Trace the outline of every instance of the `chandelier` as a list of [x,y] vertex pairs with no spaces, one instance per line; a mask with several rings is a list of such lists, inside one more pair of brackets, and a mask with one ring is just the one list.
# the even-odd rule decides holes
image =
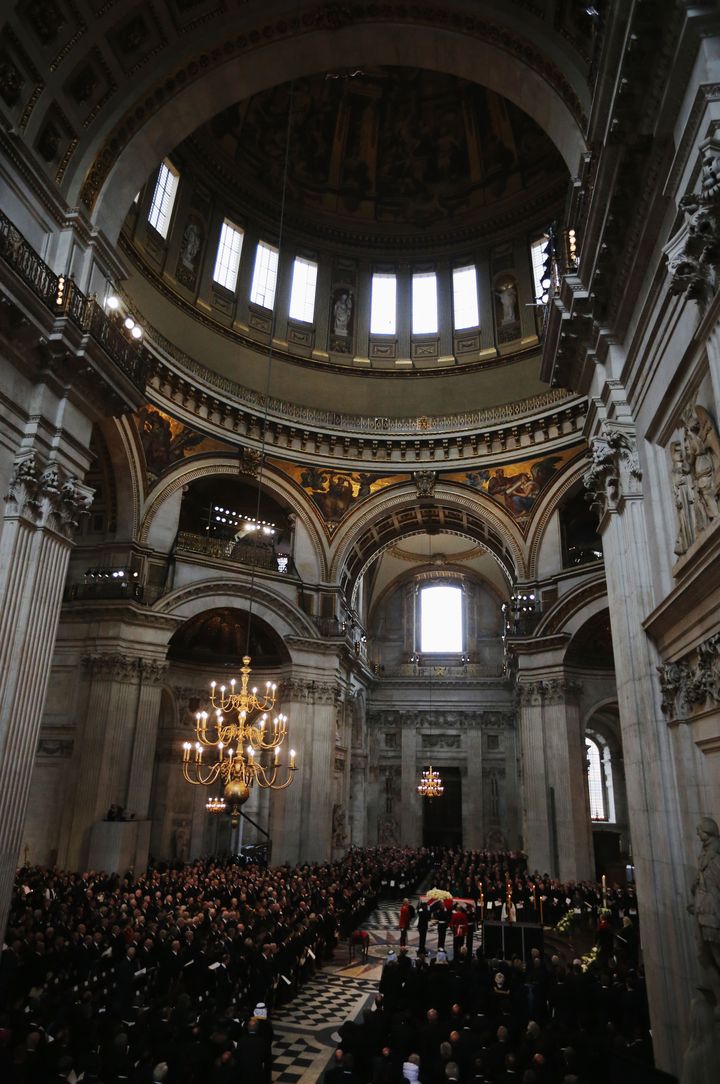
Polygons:
[[430,799],[437,797],[442,796],[444,789],[441,778],[439,773],[433,769],[431,765],[428,768],[423,770],[420,781],[417,787],[418,794],[422,797]]
[[[234,678],[228,686],[211,682],[210,702],[215,717],[202,710],[195,715],[195,743],[187,741],[183,744],[182,768],[185,781],[195,785],[211,786],[219,782],[223,788],[222,797],[208,799],[206,809],[211,812],[223,812],[229,805],[233,826],[237,826],[241,807],[247,800],[253,785],[280,791],[291,785],[296,767],[294,750],[290,749],[288,770],[285,779],[279,779],[281,746],[287,735],[287,717],[280,713],[270,719],[276,700],[276,685],[267,682],[264,693],[259,695],[256,687],[248,689],[251,670],[249,657],[244,655],[239,691]],[[263,763],[262,753],[274,751],[269,763]],[[204,759],[207,750],[209,757]]]

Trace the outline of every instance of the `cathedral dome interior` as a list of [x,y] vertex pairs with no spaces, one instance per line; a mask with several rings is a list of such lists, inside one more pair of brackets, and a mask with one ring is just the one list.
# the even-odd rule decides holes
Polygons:
[[[327,869],[375,849],[516,854],[549,883],[636,892],[649,1056],[659,1076],[695,1084],[691,1066],[720,1058],[717,1025],[706,1025],[720,1001],[720,860],[714,852],[720,808],[720,248],[719,19],[716,3],[450,0],[444,4],[263,0],[31,0],[7,7],[0,20],[0,707],[0,933],[6,927],[17,869],[135,871],[266,848],[275,867]],[[217,763],[247,821],[201,783],[208,714],[227,704],[245,721],[252,696],[264,721],[221,741]],[[432,766],[446,784],[431,806],[419,783]]]

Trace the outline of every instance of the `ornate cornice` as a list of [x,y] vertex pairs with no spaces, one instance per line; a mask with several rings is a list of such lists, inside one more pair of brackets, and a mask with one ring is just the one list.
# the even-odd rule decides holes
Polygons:
[[88,514],[94,495],[94,490],[84,484],[75,476],[56,463],[50,462],[43,466],[36,453],[31,451],[16,458],[5,500],[8,506],[8,514],[19,516],[28,520],[35,526],[53,531],[69,542],[73,540],[81,519]]

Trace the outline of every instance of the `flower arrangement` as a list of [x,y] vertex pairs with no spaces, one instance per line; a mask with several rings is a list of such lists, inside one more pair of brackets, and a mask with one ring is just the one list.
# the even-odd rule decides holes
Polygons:
[[426,898],[429,900],[439,900],[452,899],[452,895],[450,892],[437,888],[433,888],[426,893]]
[[554,927],[554,932],[561,935],[567,935],[571,930],[575,916],[572,910],[566,912]]
[[594,964],[598,957],[599,951],[599,946],[595,946],[587,954],[581,957],[581,965],[584,972],[589,970],[593,963]]

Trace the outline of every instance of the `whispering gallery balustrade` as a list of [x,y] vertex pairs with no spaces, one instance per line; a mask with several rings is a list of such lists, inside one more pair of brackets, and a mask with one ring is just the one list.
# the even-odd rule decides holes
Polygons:
[[128,377],[137,388],[144,390],[151,365],[150,355],[143,347],[127,337],[114,319],[106,313],[95,297],[88,297],[78,288],[72,279],[54,273],[4,213],[0,210],[0,257],[31,291],[53,317],[67,320],[97,343],[118,368]]

